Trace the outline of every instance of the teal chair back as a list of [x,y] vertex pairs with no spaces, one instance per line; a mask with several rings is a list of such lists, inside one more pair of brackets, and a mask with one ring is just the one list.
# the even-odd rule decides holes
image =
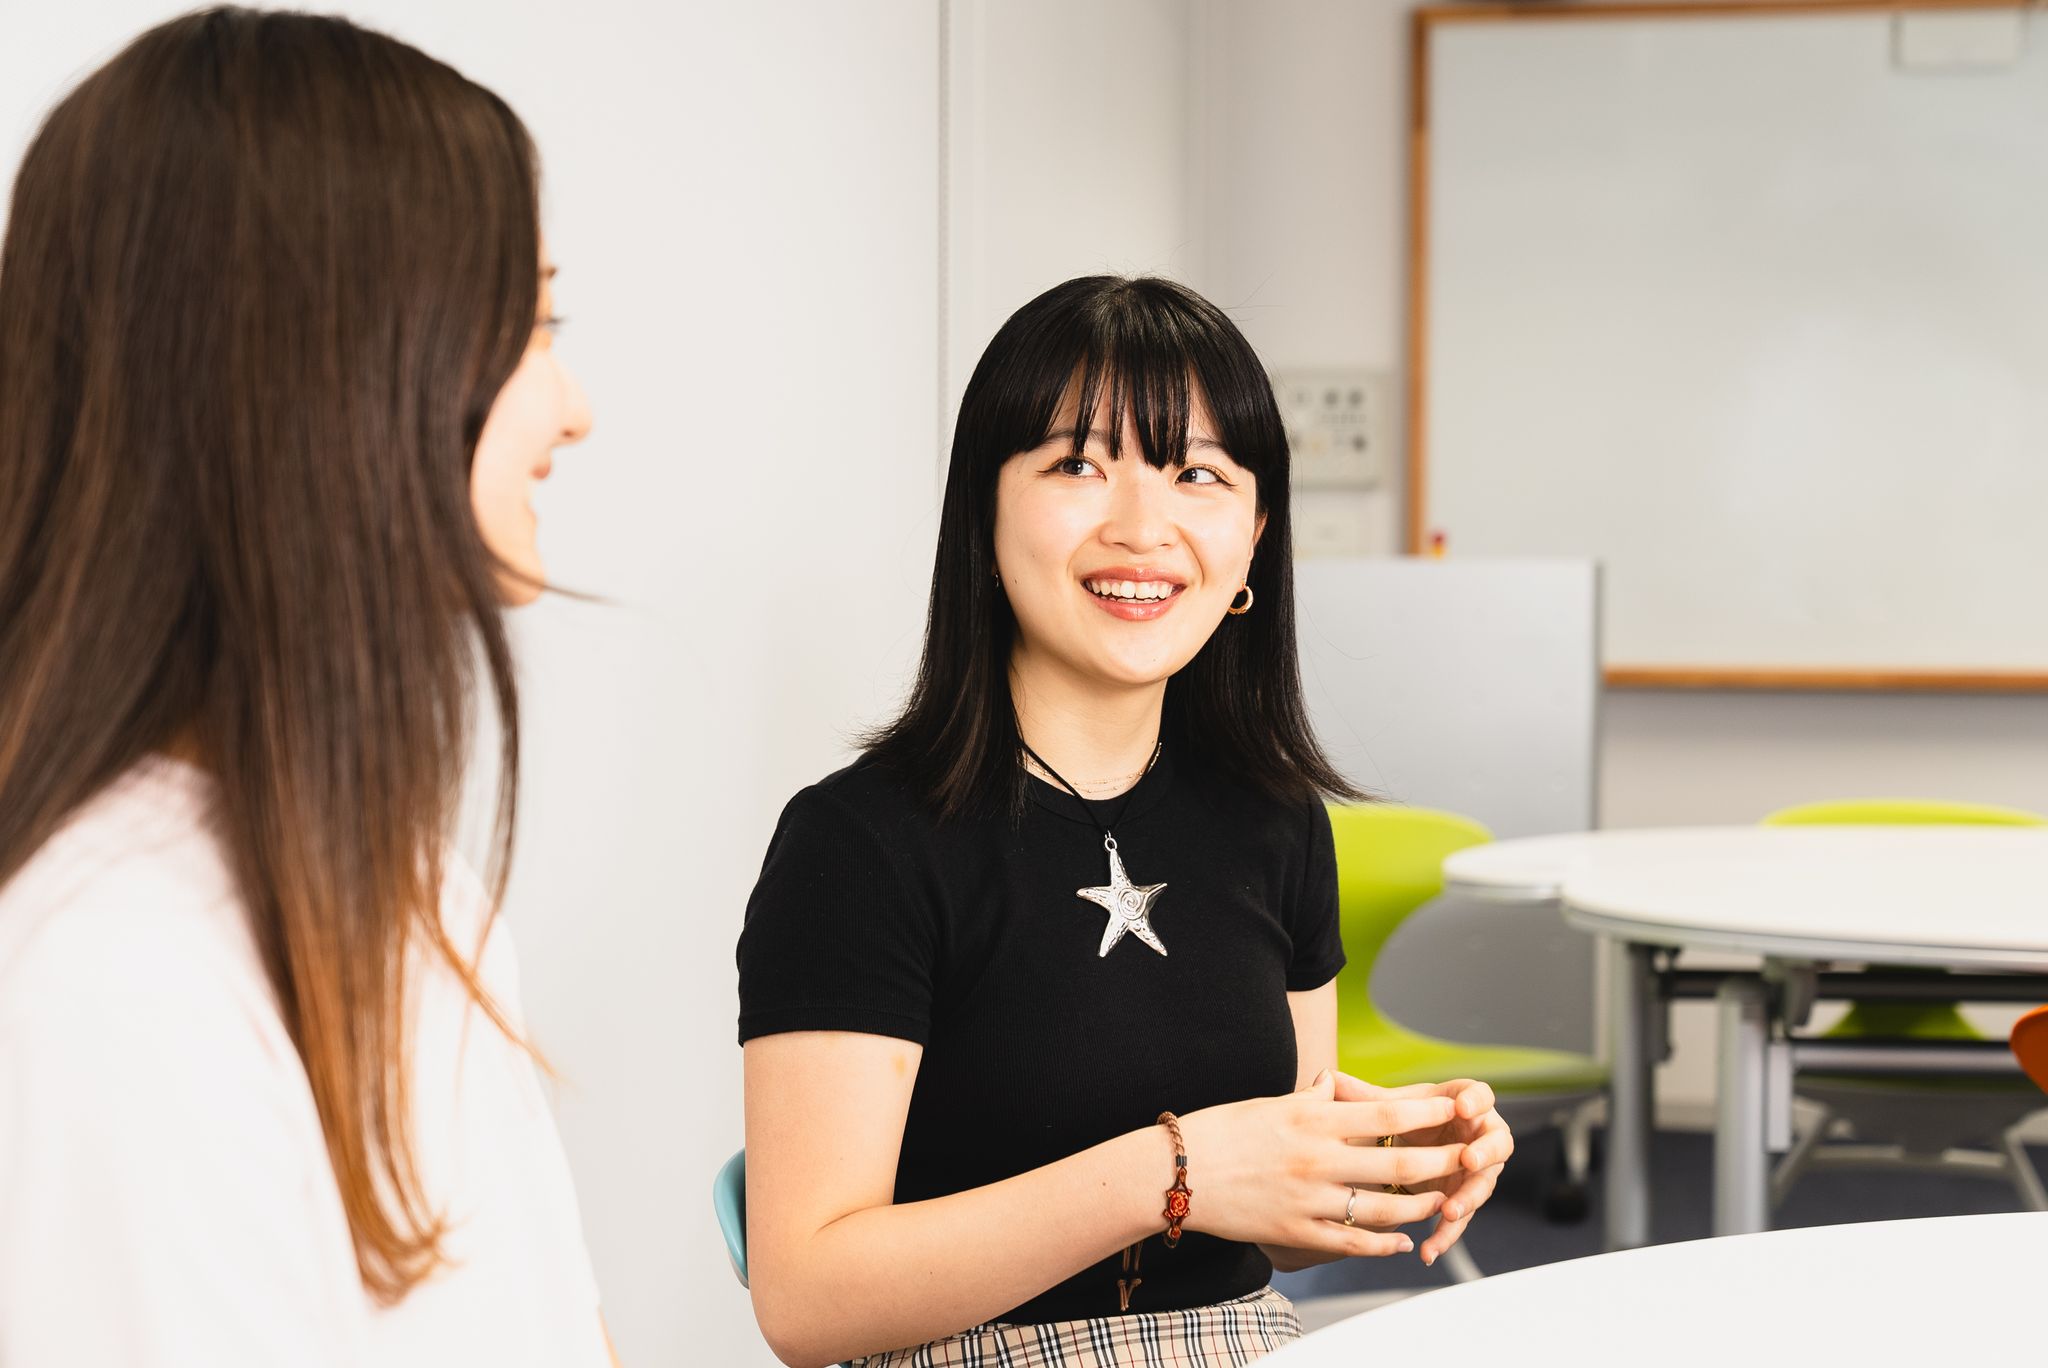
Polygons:
[[730,1158],[718,1171],[713,1186],[713,1204],[734,1273],[743,1287],[748,1286],[746,1207],[746,1156],[743,1148]]

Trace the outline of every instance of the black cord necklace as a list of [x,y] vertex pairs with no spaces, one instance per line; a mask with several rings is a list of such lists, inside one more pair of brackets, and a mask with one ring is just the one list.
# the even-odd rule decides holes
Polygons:
[[[1110,882],[1104,886],[1079,888],[1076,895],[1103,908],[1110,915],[1097,955],[1104,958],[1127,931],[1163,956],[1168,951],[1148,920],[1153,904],[1167,885],[1136,886],[1126,873],[1111,826],[1120,821],[1127,810],[1138,784],[1127,792],[1110,825],[1098,820],[1088,800],[1067,780],[1020,738],[1025,753],[1075,798],[1092,825],[1101,833],[1110,863]],[[1138,783],[1149,774],[1163,750],[1163,739],[1156,747]]]

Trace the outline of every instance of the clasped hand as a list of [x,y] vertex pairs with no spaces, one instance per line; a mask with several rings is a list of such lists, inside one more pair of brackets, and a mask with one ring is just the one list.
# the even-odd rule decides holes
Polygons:
[[[1422,1260],[1430,1265],[1460,1239],[1475,1212],[1489,1199],[1514,1145],[1486,1084],[1468,1079],[1387,1089],[1327,1070],[1308,1087],[1291,1094],[1206,1109],[1184,1118],[1196,1198],[1188,1228],[1262,1245],[1282,1272],[1350,1256],[1383,1256],[1410,1251],[1414,1244],[1398,1227],[1435,1216],[1438,1223],[1422,1245]],[[1376,1143],[1386,1134],[1398,1138],[1392,1147]],[[1390,1185],[1408,1189],[1404,1195],[1384,1191]]]

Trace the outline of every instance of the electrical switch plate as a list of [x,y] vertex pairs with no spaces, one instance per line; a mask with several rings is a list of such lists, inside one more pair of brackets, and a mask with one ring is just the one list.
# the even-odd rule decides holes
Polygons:
[[1392,440],[1392,377],[1382,372],[1335,368],[1276,372],[1272,379],[1290,444],[1293,486],[1306,489],[1374,490],[1387,484]]

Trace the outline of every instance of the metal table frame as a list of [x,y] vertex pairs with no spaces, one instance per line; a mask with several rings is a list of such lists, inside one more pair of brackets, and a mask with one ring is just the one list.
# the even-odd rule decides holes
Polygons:
[[[1607,1248],[1625,1250],[1650,1243],[1650,1147],[1654,1118],[1654,1069],[1669,1053],[1668,1013],[1672,1001],[1712,998],[1718,1011],[1713,1226],[1716,1235],[1758,1232],[1769,1228],[1770,1154],[1792,1145],[1792,1104],[1796,1074],[1803,1068],[1840,1073],[1897,1074],[2018,1075],[2018,1065],[2003,1042],[1807,1040],[1791,1036],[1819,1000],[2026,1002],[2048,1001],[2048,974],[2037,972],[1959,972],[1936,979],[1878,971],[1834,972],[1826,965],[1868,958],[1890,964],[1939,965],[1956,961],[1978,971],[2004,957],[1978,950],[1941,951],[1819,944],[1765,946],[1770,937],[1637,939],[1647,928],[1566,909],[1566,919],[1615,943],[1608,1018],[1611,1082],[1605,1191]],[[1690,945],[1766,955],[1760,972],[1675,969],[1677,951]]]

